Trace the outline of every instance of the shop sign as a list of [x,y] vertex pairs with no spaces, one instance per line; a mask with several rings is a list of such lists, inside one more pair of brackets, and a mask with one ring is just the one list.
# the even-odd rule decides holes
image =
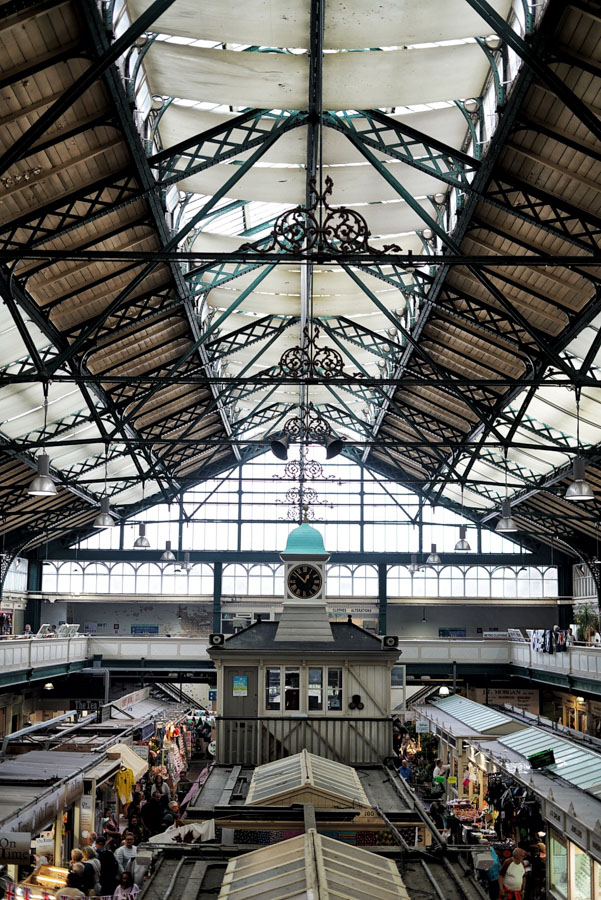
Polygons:
[[80,799],[80,833],[87,831],[89,832],[94,830],[93,813],[93,797],[89,794],[83,794]]
[[450,785],[456,785],[457,783],[457,777],[455,776],[451,776],[447,778],[449,786]]
[[248,693],[248,680],[247,676],[239,675],[233,675],[233,697],[247,697]]
[[596,829],[593,831],[589,832],[589,853],[599,862],[601,862],[601,833]]
[[35,855],[47,857],[49,864],[53,864],[54,860],[54,854],[55,844],[53,836],[50,832],[46,832],[35,839]]
[[146,761],[148,761],[149,757],[149,748],[148,744],[134,744],[134,750],[140,757]]
[[588,848],[588,831],[585,826],[584,826],[576,820],[566,817],[566,835],[582,849],[586,851]]
[[544,802],[544,813],[545,817],[556,829],[562,833],[565,831],[565,813],[548,802]]
[[421,734],[426,734],[430,733],[430,725],[428,720],[424,719],[416,721],[416,733]]
[[122,710],[149,698],[150,694],[150,688],[143,688],[122,697],[115,701],[111,701],[111,706]]
[[30,858],[31,833],[25,832],[6,832],[2,831],[0,834],[0,864],[29,864]]
[[155,723],[151,722],[142,727],[141,732],[141,739],[144,740],[154,735],[155,731]]
[[217,701],[217,689],[209,689],[208,694],[208,701],[213,703]]
[[102,704],[101,700],[97,699],[86,700],[84,699],[73,700],[74,706],[75,711],[94,711],[99,710]]

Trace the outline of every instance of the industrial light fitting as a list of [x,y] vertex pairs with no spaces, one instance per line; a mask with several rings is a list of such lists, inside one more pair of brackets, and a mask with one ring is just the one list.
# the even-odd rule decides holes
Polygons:
[[288,451],[290,444],[290,437],[285,434],[270,441],[270,448],[275,457],[282,460],[287,460],[288,456]]
[[421,567],[419,563],[418,564],[418,559],[417,554],[411,554],[411,561],[408,567],[409,572],[413,574],[419,571]]
[[187,572],[191,570],[193,566],[190,559],[190,554],[189,550],[184,552],[184,557],[183,561],[181,565],[182,570]]
[[173,562],[177,559],[171,549],[171,541],[167,540],[166,543],[166,547],[160,558],[160,562]]
[[46,690],[53,690],[54,688],[54,686],[52,682],[48,682],[44,684],[43,689]]
[[140,523],[138,536],[135,541],[133,545],[135,549],[146,549],[150,548],[150,542],[146,536],[144,523]]
[[450,691],[448,687],[446,685],[442,685],[439,690],[439,696],[443,697],[448,696],[450,695]]
[[106,495],[101,498],[100,505],[100,511],[97,515],[92,524],[92,527],[97,528],[107,528],[114,527],[116,523],[112,516],[110,506],[110,498]]
[[509,499],[507,498],[502,502],[501,511],[501,517],[495,528],[495,533],[507,533],[519,531],[517,524],[511,515],[511,505]]
[[466,552],[471,551],[471,547],[469,543],[466,538],[467,530],[467,526],[459,526],[459,533],[460,537],[455,546],[455,551],[464,551]]
[[431,551],[426,560],[426,565],[441,565],[441,559],[437,552],[437,546],[434,542],[431,545]]
[[50,459],[46,453],[41,453],[37,459],[37,473],[29,486],[27,493],[31,496],[51,496],[57,493],[56,487],[49,473]]
[[590,501],[595,499],[595,494],[590,484],[586,480],[585,461],[582,457],[578,456],[573,461],[573,481],[568,487],[564,496],[566,500],[577,501]]

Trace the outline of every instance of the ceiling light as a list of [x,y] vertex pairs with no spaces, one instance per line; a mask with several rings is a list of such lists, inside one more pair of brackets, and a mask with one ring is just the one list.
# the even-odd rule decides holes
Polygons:
[[176,558],[171,549],[171,541],[167,540],[166,543],[166,548],[160,557],[160,561],[165,562],[172,562],[176,560]]
[[434,194],[434,200],[436,204],[440,205],[444,204],[446,198],[446,194],[441,192]]
[[445,696],[449,696],[450,692],[449,688],[445,685],[444,685],[440,687],[439,692],[439,696],[443,697]]
[[274,439],[270,441],[270,448],[273,454],[280,460],[287,460],[288,456],[288,450],[290,443],[290,437],[285,434],[280,437]]
[[511,515],[511,505],[509,499],[505,499],[502,503],[501,510],[501,517],[495,529],[495,533],[502,533],[515,532],[519,530],[517,525]]
[[466,111],[470,114],[477,113],[480,107],[480,104],[478,100],[474,98],[470,98],[463,101],[463,106]]
[[577,695],[576,700],[579,703],[583,703],[585,702],[585,698],[582,696],[578,696]]
[[467,530],[467,526],[460,526],[459,531],[460,537],[455,546],[455,551],[471,551],[470,545],[466,538]]
[[488,35],[484,41],[488,49],[492,50],[496,50],[500,48],[502,42],[501,38],[497,35]]
[[27,493],[32,496],[49,496],[54,495],[58,492],[55,485],[49,474],[50,460],[47,454],[43,453],[37,457],[37,474],[30,484]]
[[183,562],[181,566],[183,571],[190,571],[193,565],[190,560],[190,552],[185,550],[184,554],[184,558]]
[[427,623],[427,620],[425,612],[425,607],[422,611],[422,623]]
[[54,688],[54,686],[52,682],[46,682],[43,687],[44,690],[53,690]]
[[433,238],[433,230],[428,227],[427,227],[422,230],[422,236],[424,240],[429,241]]
[[115,527],[115,522],[112,516],[110,508],[110,498],[107,496],[102,496],[100,503],[100,511],[97,515],[92,524],[92,527],[97,528]]
[[420,566],[418,560],[417,554],[411,554],[411,562],[408,568],[410,573],[415,573],[420,570]]
[[341,438],[333,435],[326,438],[324,444],[326,451],[326,458],[329,460],[339,455],[342,451],[344,447],[344,443]]
[[431,552],[428,556],[426,560],[426,565],[440,565],[441,561],[440,557],[437,552],[437,545],[434,543],[432,543],[431,548]]
[[586,480],[585,461],[582,457],[578,456],[573,460],[573,481],[568,487],[564,495],[565,499],[575,501],[589,501],[595,499],[595,494],[590,484]]
[[133,545],[135,549],[146,549],[150,548],[150,543],[145,533],[145,524],[140,522],[139,527],[139,533]]

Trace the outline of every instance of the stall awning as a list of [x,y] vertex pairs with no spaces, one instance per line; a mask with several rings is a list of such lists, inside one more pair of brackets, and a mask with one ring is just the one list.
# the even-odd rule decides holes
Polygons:
[[131,748],[125,744],[121,743],[117,743],[107,750],[107,756],[113,759],[120,757],[124,766],[132,771],[135,781],[142,777],[149,768],[148,763],[143,759]]
[[121,756],[104,759],[91,769],[85,773],[85,780],[95,780],[98,786],[116,773],[119,769],[121,762]]

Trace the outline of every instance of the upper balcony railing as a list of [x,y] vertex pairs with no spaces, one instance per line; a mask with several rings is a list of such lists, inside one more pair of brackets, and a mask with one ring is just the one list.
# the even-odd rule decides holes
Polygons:
[[[112,661],[139,662],[140,667],[151,667],[154,663],[164,668],[169,664],[179,672],[208,663],[208,634],[200,634],[195,637],[167,636],[114,636],[110,635],[78,636],[69,639],[57,638],[26,639],[18,637],[0,640],[0,674],[59,666],[89,660],[99,655],[106,664]],[[399,641],[399,664],[431,666],[449,665],[449,672],[453,664],[490,665],[512,665],[567,676],[579,677],[601,681],[601,648],[575,645],[562,652],[550,654],[534,651],[529,643],[503,640],[431,639],[411,639]]]

